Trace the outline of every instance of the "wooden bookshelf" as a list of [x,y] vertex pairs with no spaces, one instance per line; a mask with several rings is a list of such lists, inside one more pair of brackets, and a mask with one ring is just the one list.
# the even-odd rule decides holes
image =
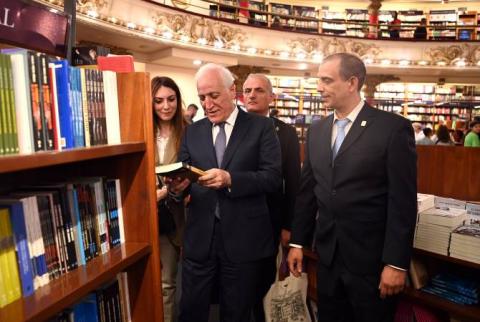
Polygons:
[[0,173],[4,173],[27,170],[76,162],[101,158],[112,157],[131,153],[144,152],[145,150],[145,142],[135,142],[133,143],[129,143],[113,145],[97,146],[86,148],[80,148],[61,151],[47,151],[29,154],[27,155],[13,155],[2,157],[0,159]]
[[460,305],[431,294],[410,288],[406,288],[403,293],[403,297],[409,300],[441,311],[445,311],[449,313],[453,316],[457,318],[461,318],[461,322],[470,322],[479,321],[480,317],[480,307],[476,306]]
[[32,296],[25,298],[8,305],[0,311],[0,321],[18,322],[23,321],[41,321],[49,318],[56,313],[66,307],[71,306],[101,285],[110,281],[113,276],[129,268],[129,266],[136,264],[147,258],[151,250],[151,246],[146,243],[124,243],[118,247],[114,248],[106,254],[102,255],[93,259],[86,265],[64,275],[37,290]]
[[44,321],[79,301],[90,292],[115,279],[118,272],[126,272],[128,277],[129,298],[132,322],[163,321],[161,285],[161,272],[159,251],[154,168],[154,148],[150,85],[149,75],[145,73],[126,73],[117,75],[118,98],[122,144],[90,147],[59,151],[40,152],[34,154],[0,157],[0,193],[10,191],[21,185],[43,182],[65,181],[72,177],[101,176],[120,179],[125,242],[107,253],[94,259],[38,289],[32,296],[15,301],[4,308],[0,309],[0,321]]
[[435,258],[445,262],[447,262],[459,265],[465,267],[474,268],[472,269],[480,270],[480,264],[472,262],[467,261],[460,259],[431,252],[422,249],[416,248],[414,248],[414,251],[415,255],[429,257]]

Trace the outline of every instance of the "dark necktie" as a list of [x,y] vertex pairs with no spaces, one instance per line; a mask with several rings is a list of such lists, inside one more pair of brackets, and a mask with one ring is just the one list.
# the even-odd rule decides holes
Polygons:
[[219,131],[216,137],[214,145],[216,154],[218,168],[222,167],[221,166],[226,147],[226,139],[225,126],[225,122],[223,122],[216,125],[219,127]]

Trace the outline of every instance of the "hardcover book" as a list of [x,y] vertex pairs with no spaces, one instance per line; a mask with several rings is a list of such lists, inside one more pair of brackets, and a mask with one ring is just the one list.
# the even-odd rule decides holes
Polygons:
[[156,174],[163,176],[166,176],[172,178],[187,178],[193,182],[197,181],[199,177],[205,175],[205,171],[199,169],[184,162],[179,162],[165,165],[157,166],[155,170]]

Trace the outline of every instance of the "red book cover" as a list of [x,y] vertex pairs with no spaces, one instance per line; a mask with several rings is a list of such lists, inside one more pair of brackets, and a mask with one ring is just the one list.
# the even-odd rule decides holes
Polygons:
[[97,58],[98,64],[98,70],[103,71],[107,70],[117,72],[119,73],[124,72],[134,72],[134,61],[132,55],[119,55],[117,56],[108,56],[106,57],[100,56]]

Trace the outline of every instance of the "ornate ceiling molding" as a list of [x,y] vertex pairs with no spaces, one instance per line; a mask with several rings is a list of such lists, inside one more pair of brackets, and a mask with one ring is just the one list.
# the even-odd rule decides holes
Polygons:
[[473,65],[480,60],[480,45],[461,44],[457,44],[459,45],[440,46],[428,49],[426,52],[432,62],[437,63],[435,64],[443,63],[447,65],[458,64],[462,62],[467,65]]
[[237,45],[241,46],[247,38],[246,34],[239,28],[235,28],[221,22],[198,17],[193,15],[181,14],[172,14],[165,12],[156,12],[152,19],[154,21],[158,30],[162,32],[171,32],[173,37],[180,39],[187,39],[181,37],[189,37],[188,40],[197,41],[202,38],[206,40],[208,44],[214,45],[218,41],[222,43],[222,47],[227,46]]
[[376,58],[381,53],[381,49],[374,44],[356,41],[351,39],[325,38],[298,38],[288,42],[288,46],[290,47],[292,52],[296,54],[302,52],[308,55],[313,55],[316,53],[321,53],[324,57],[335,53],[344,52],[354,54],[362,58]]

